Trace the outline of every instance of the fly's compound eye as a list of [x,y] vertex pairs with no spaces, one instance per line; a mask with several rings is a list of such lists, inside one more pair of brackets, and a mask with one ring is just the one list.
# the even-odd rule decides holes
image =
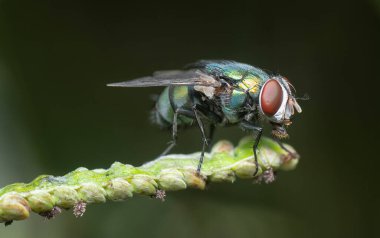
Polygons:
[[270,117],[274,115],[279,109],[282,103],[283,97],[283,91],[281,86],[278,81],[272,79],[268,81],[267,81],[263,87],[260,98],[260,105],[262,110],[264,114]]

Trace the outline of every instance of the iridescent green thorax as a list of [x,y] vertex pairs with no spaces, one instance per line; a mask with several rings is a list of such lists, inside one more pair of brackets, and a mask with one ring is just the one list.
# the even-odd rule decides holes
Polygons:
[[229,123],[235,123],[241,120],[241,115],[245,110],[244,106],[247,96],[247,94],[241,91],[235,90],[233,90],[231,94],[225,98],[221,98],[222,110],[226,119],[227,119]]
[[247,91],[252,99],[253,100],[257,101],[259,97],[261,86],[269,79],[269,75],[260,69],[250,65],[229,61],[210,62],[204,61],[200,68],[204,70],[207,73],[224,80],[235,87],[229,94],[221,96],[222,110],[227,120],[231,123],[239,122],[242,116],[247,110],[245,106],[247,99]]
[[240,81],[246,78],[258,78],[264,81],[265,81],[269,79],[269,75],[262,70],[253,66],[236,62],[230,61],[222,61],[214,63],[212,62],[209,63],[205,63],[204,68],[206,72],[212,75],[228,78],[232,80]]
[[235,86],[235,90],[248,91],[251,95],[251,97],[258,97],[262,86],[270,77],[267,73],[260,69],[253,66],[232,61],[221,61],[215,62],[205,61],[201,61],[199,66],[201,70],[203,69],[206,73],[218,77],[227,81]]

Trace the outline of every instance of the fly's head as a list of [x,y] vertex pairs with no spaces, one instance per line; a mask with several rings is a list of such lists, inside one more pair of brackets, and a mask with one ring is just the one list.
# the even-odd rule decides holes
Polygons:
[[301,113],[302,109],[297,102],[295,97],[292,91],[294,88],[286,78],[281,76],[274,76],[265,82],[261,88],[259,98],[259,108],[262,115],[269,120],[273,127],[272,132],[273,135],[278,138],[285,138],[289,136],[284,126],[285,124],[287,126],[291,124],[291,118],[295,112]]

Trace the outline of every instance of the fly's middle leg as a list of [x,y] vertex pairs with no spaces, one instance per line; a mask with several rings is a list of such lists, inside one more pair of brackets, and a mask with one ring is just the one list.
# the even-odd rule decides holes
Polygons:
[[201,169],[203,163],[204,155],[206,149],[208,145],[208,140],[205,134],[204,126],[199,114],[199,112],[196,107],[196,105],[194,105],[192,109],[199,128],[201,132],[202,138],[202,150],[198,165],[197,170],[197,174],[200,175]]
[[[199,129],[200,129],[202,137],[202,149],[201,154],[197,168],[197,174],[200,175],[201,169],[203,163],[204,155],[206,149],[209,143],[208,142],[207,135],[206,137],[205,132],[204,125],[201,119],[200,113],[201,113],[198,109],[196,104],[194,104],[191,109],[179,108],[175,111],[177,115],[182,115],[190,118],[194,118],[196,121]],[[209,132],[213,133],[212,131],[213,129]]]
[[257,175],[259,166],[258,161],[257,150],[261,137],[263,130],[263,128],[259,127],[258,127],[247,122],[243,122],[242,121],[241,126],[247,129],[253,130],[257,132],[257,134],[256,134],[253,146],[253,148],[255,167],[256,167],[253,176],[255,176]]

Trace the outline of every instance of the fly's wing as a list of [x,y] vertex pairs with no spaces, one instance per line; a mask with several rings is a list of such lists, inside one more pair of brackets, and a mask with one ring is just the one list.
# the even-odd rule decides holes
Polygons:
[[199,70],[190,70],[186,71],[157,71],[151,76],[139,78],[133,80],[115,83],[108,84],[107,86],[116,87],[143,87],[166,86],[174,85],[183,86],[187,86],[191,85],[195,86],[220,87],[221,83],[215,79],[215,78],[204,73]]

